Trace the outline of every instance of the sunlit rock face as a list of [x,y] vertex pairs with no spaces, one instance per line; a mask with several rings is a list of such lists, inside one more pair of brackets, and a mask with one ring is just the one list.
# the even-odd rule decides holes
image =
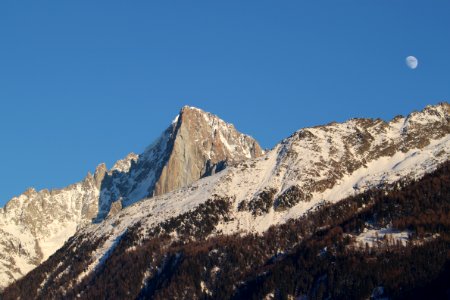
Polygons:
[[184,107],[182,110],[176,123],[174,137],[172,141],[172,150],[167,162],[164,166],[160,176],[155,185],[154,195],[159,195],[189,184],[202,177],[213,174],[221,170],[228,164],[232,164],[243,160],[258,157],[264,153],[256,141],[252,138],[237,131],[232,124],[227,124],[216,116],[191,107]]

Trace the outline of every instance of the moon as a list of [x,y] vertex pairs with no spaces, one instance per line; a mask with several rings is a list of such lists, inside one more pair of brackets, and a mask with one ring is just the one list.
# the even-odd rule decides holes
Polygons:
[[411,69],[416,69],[418,65],[418,59],[416,57],[412,56],[408,56],[406,59],[406,65]]

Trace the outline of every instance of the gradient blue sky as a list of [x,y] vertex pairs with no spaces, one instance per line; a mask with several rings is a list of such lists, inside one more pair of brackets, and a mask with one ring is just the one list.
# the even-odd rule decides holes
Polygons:
[[[238,129],[255,137],[265,147],[270,147],[299,128],[357,117],[380,117],[386,119],[450,98],[450,1],[375,0],[335,1],[67,1],[17,1],[1,0],[0,8],[0,205],[32,186],[38,189],[62,187],[81,179],[103,161],[110,167],[114,161],[133,151],[139,153],[156,138],[186,103],[212,112],[235,124]],[[410,54],[419,58],[419,67],[412,71],[405,66],[405,58]]]

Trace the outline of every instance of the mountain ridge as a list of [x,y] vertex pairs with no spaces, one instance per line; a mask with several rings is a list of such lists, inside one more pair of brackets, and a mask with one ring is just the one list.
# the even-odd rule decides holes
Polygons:
[[[337,203],[341,199],[375,188],[381,188],[403,180],[415,180],[434,170],[450,157],[450,104],[442,103],[403,117],[397,117],[388,122],[377,119],[351,119],[343,123],[335,123],[298,130],[262,156],[238,162],[218,173],[201,179],[179,189],[137,202],[107,217],[103,222],[84,227],[71,238],[60,251],[72,251],[76,254],[80,245],[91,250],[83,259],[82,269],[67,277],[65,269],[58,268],[49,270],[51,276],[65,278],[66,282],[58,283],[68,286],[75,286],[99,270],[104,262],[123,240],[130,240],[120,251],[132,251],[136,247],[141,247],[140,241],[145,241],[154,236],[165,237],[170,242],[184,236],[189,240],[203,239],[212,236],[243,234],[263,234],[272,226],[278,226],[326,205]],[[49,261],[54,265],[70,263],[71,257],[64,261]],[[41,285],[52,284],[47,279],[43,279]],[[144,282],[149,279],[149,274],[140,279]],[[140,237],[134,241],[131,236]]]
[[[74,247],[82,241],[94,247],[85,272],[73,276],[74,284],[97,269],[132,227],[145,236],[156,230],[168,233],[173,238],[187,230],[197,235],[197,225],[192,225],[191,213],[211,210],[209,230],[200,235],[234,234],[240,232],[261,234],[273,226],[285,223],[327,203],[334,203],[343,198],[407,178],[418,178],[432,171],[450,156],[450,104],[441,103],[403,117],[396,117],[388,122],[378,119],[351,119],[345,122],[300,129],[265,153],[251,140],[240,134],[227,137],[226,132],[233,132],[234,128],[212,115],[190,107],[185,107],[160,138],[140,155],[131,154],[119,161],[109,170],[102,163],[81,182],[70,186],[76,194],[75,199],[89,199],[73,203],[79,214],[70,215],[65,225],[71,229],[65,236],[55,234],[49,238],[47,247],[38,244],[32,235],[39,227],[32,228],[20,227],[12,229],[0,218],[0,232],[3,236],[0,248],[3,276],[9,280],[20,277],[47,258],[72,234],[77,233],[63,248]],[[24,201],[34,197],[57,199],[60,191],[36,191],[31,189],[22,195]],[[160,180],[160,190],[154,194],[158,179],[168,175],[149,177],[159,164],[160,174],[176,174],[181,181]],[[238,148],[236,159],[225,159],[228,150]],[[67,202],[59,198],[57,211],[67,211]],[[175,173],[188,165],[191,173]],[[18,212],[15,223],[20,223],[24,216]],[[8,205],[1,212],[21,208]],[[184,150],[193,148],[188,152],[202,155],[186,155]],[[36,206],[35,211],[44,211],[45,207]],[[167,191],[171,183],[174,191]],[[98,223],[89,225],[93,218]],[[62,270],[52,270],[55,275]],[[204,138],[206,143],[197,143]],[[198,180],[191,178],[196,173]],[[26,216],[34,221],[35,216]],[[218,173],[225,165],[229,166]],[[149,196],[154,197],[138,201]]]

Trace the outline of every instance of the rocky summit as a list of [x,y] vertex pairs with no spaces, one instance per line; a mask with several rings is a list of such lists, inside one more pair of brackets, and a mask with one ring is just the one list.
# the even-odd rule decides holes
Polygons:
[[115,165],[126,166],[119,169],[115,168],[105,173],[100,190],[100,208],[97,220],[101,220],[109,213],[111,204],[120,200],[123,206],[127,206],[144,198],[163,194],[192,183],[201,178],[215,173],[223,169],[229,164],[261,156],[263,151],[254,139],[237,131],[234,126],[225,122],[213,114],[207,113],[197,108],[185,106],[177,117],[156,142],[149,147],[139,156],[130,156]]

